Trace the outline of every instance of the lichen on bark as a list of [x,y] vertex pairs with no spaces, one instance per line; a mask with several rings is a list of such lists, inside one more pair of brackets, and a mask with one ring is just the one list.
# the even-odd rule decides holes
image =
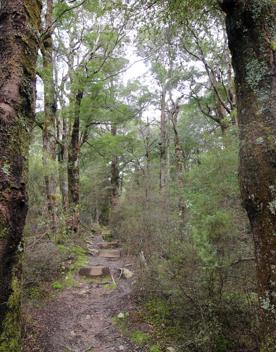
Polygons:
[[276,319],[276,286],[272,283],[276,282],[276,273],[273,267],[276,261],[276,238],[273,234],[276,227],[276,217],[271,210],[274,203],[274,196],[271,191],[271,185],[275,185],[276,150],[275,145],[276,117],[276,56],[271,43],[275,40],[276,28],[276,2],[269,0],[246,0],[241,1],[224,1],[224,3],[230,4],[225,11],[228,36],[234,70],[237,95],[237,113],[240,131],[240,179],[242,199],[251,224],[255,247],[260,307],[260,318],[261,324],[260,335],[262,342],[262,351],[269,352],[275,351],[276,333],[275,329]]

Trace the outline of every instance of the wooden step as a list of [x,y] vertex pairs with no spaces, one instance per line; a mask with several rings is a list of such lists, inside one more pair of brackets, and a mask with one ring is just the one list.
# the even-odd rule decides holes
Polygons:
[[106,276],[110,274],[110,270],[108,267],[102,266],[93,266],[89,267],[84,267],[79,270],[79,275],[92,278],[98,277],[102,277]]
[[100,249],[99,255],[100,257],[109,258],[120,258],[121,256],[121,250],[119,249],[102,249],[101,251]]
[[98,247],[101,249],[111,249],[118,248],[119,244],[119,242],[117,241],[113,241],[109,242],[103,242],[98,244]]

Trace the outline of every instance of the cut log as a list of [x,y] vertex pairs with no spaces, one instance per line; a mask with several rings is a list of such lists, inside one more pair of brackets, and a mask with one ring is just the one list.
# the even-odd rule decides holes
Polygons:
[[93,266],[91,267],[84,267],[79,270],[79,275],[88,277],[92,278],[99,277],[103,277],[109,275],[110,275],[110,270],[108,267],[100,266]]
[[117,241],[114,241],[110,242],[103,242],[98,244],[98,247],[101,249],[113,249],[118,247],[119,246],[119,242]]
[[121,250],[119,249],[102,249],[104,250],[100,250],[99,255],[100,257],[111,258],[120,258],[121,256]]

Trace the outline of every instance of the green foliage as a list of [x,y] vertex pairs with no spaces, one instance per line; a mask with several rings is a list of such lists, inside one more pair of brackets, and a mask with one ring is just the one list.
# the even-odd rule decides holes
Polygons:
[[154,345],[150,347],[149,352],[161,352],[161,350],[159,346],[158,345]]
[[[186,191],[187,203],[192,216],[191,222],[192,230],[192,237],[199,250],[201,258],[207,266],[215,266],[222,265],[220,256],[218,254],[220,250],[219,246],[227,242],[235,240],[235,232],[238,227],[236,224],[236,219],[237,215],[240,211],[239,204],[239,188],[237,176],[237,144],[235,139],[227,141],[225,149],[219,146],[203,154],[200,159],[200,164],[194,167],[188,174]],[[231,257],[231,251],[227,255]]]
[[143,346],[147,344],[149,341],[149,335],[142,331],[138,330],[131,332],[131,339],[135,344],[139,346]]
[[63,286],[61,282],[60,281],[56,281],[52,283],[52,288],[56,290],[59,290],[63,288]]
[[[185,345],[187,351],[214,352],[227,351],[242,345],[244,340],[248,346],[255,345],[248,331],[256,329],[254,318],[256,303],[248,303],[246,291],[254,292],[255,287],[245,283],[249,276],[254,277],[254,271],[247,267],[231,266],[238,258],[253,255],[250,237],[246,231],[247,219],[240,205],[240,200],[237,170],[238,148],[235,131],[230,131],[223,139],[215,135],[208,135],[206,144],[200,153],[192,153],[193,145],[186,147],[193,162],[187,163],[188,169],[185,174],[185,188],[183,192],[177,183],[170,182],[170,186],[162,196],[158,194],[158,176],[155,161],[151,161],[149,173],[146,179],[137,176],[138,182],[129,183],[125,194],[115,215],[115,233],[121,236],[129,250],[138,253],[143,250],[148,265],[141,268],[138,292],[146,302],[144,319],[155,327],[157,339],[162,335],[163,341],[173,341],[180,345]],[[177,206],[177,201],[180,191],[183,195],[187,206],[184,227],[179,218]],[[203,135],[200,129],[191,136],[191,142]],[[193,122],[187,120],[187,110],[181,122],[188,125]]]

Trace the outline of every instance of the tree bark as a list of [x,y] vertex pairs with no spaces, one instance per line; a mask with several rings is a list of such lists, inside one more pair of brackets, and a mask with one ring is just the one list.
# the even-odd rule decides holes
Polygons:
[[43,72],[44,94],[44,113],[43,136],[43,161],[45,173],[45,185],[47,200],[48,213],[51,220],[51,227],[54,231],[57,227],[57,198],[56,196],[57,182],[55,166],[56,160],[56,118],[57,104],[55,91],[54,74],[53,49],[52,29],[53,15],[53,0],[47,0],[47,6],[45,18],[45,31],[42,37],[42,42],[41,44],[43,60]]
[[[59,169],[59,185],[60,191],[62,198],[62,205],[64,213],[66,213],[68,209],[68,202],[69,204],[68,195],[68,179],[67,175],[68,155],[68,139],[69,135],[68,126],[68,117],[65,113],[66,109],[65,92],[65,82],[64,78],[58,86],[58,82],[55,83],[56,87],[59,86],[59,90],[56,91],[58,97],[58,101],[60,105],[60,113],[56,120],[58,121],[57,128],[57,135],[59,143],[58,144],[58,152],[57,150]],[[57,80],[57,71],[55,76]]]
[[67,212],[68,208],[68,182],[67,173],[68,153],[68,139],[67,122],[65,117],[61,116],[60,118],[62,127],[62,131],[60,131],[59,135],[59,139],[60,143],[58,148],[58,152],[59,174],[59,183],[60,191],[62,198],[62,204],[64,212]]
[[175,158],[175,167],[177,182],[180,191],[179,198],[179,210],[181,218],[184,219],[185,212],[186,206],[184,196],[182,193],[185,184],[184,177],[184,160],[183,151],[181,145],[178,131],[177,127],[178,121],[178,117],[180,109],[178,102],[175,102],[171,111],[171,119],[173,127],[174,136]]
[[[119,196],[120,180],[119,170],[118,163],[118,156],[114,155],[112,159],[111,166],[111,207],[113,208],[117,205]],[[117,129],[116,125],[113,124],[111,130],[112,137],[117,135]]]
[[263,351],[275,351],[276,331],[275,327],[276,301],[276,207],[275,170],[276,164],[275,141],[276,119],[276,48],[275,44],[276,22],[276,1],[267,1],[251,0],[243,1],[233,0],[222,2],[222,7],[226,14],[226,20],[229,45],[232,55],[232,61],[235,73],[235,81],[237,96],[238,121],[240,132],[240,181],[243,203],[248,215],[252,227],[255,249],[262,329],[261,334]]
[[[20,325],[18,319],[20,302],[16,308],[14,298],[20,299],[20,266],[18,260],[18,249],[21,248],[22,234],[27,212],[27,204],[26,183],[28,169],[27,164],[27,159],[31,130],[34,119],[35,84],[36,62],[38,46],[37,35],[39,31],[41,7],[40,1],[7,0],[0,5],[0,107],[0,327],[1,333],[0,350],[11,351],[17,351],[20,347],[16,341],[21,337],[17,333]],[[11,347],[5,339],[5,333],[16,342],[16,347]],[[6,332],[6,321],[12,331]]]
[[165,87],[162,91],[161,95],[160,108],[161,106],[160,127],[160,144],[159,142],[160,150],[160,190],[162,191],[165,187],[167,183],[168,179],[168,139],[167,123],[166,108],[166,91]]
[[68,156],[68,179],[69,201],[69,205],[71,213],[71,228],[74,232],[78,232],[80,219],[79,201],[80,199],[80,159],[79,161],[80,155],[80,108],[83,95],[83,91],[78,91],[75,97],[74,108],[74,119],[72,131],[71,138],[69,145]]

